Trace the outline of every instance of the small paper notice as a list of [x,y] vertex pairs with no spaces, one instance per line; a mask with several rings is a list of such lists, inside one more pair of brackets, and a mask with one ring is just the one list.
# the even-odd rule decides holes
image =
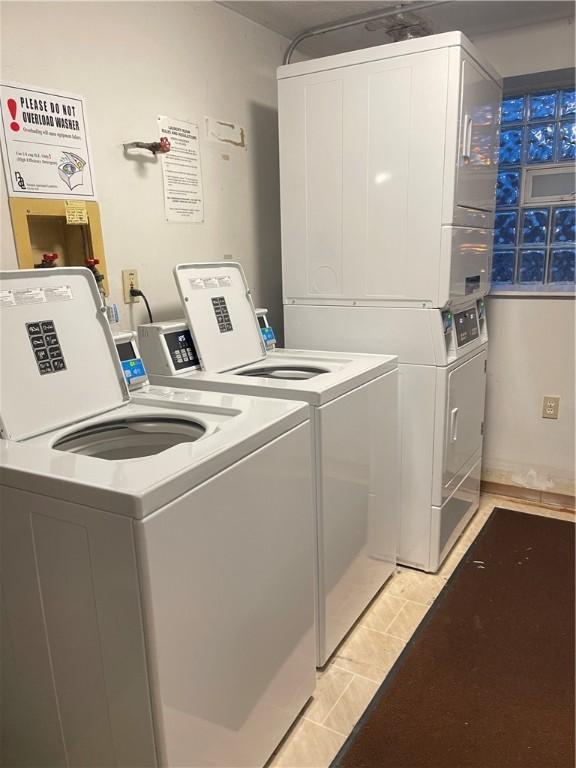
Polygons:
[[8,290],[2,290],[0,293],[0,306],[15,306],[15,300],[12,291]]
[[66,223],[72,225],[84,225],[88,224],[88,213],[86,207],[85,201],[65,201]]
[[50,287],[46,287],[44,291],[47,302],[54,301],[64,301],[73,299],[73,295],[71,287],[68,285],[64,285],[62,286]]
[[171,146],[170,151],[162,156],[165,211],[166,221],[198,223],[204,221],[203,193],[200,156],[199,127],[195,124],[162,116],[158,117],[160,138],[167,137]]

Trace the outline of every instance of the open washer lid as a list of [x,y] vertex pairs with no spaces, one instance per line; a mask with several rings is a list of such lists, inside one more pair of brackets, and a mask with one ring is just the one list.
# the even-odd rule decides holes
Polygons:
[[75,423],[119,407],[130,399],[111,331],[94,277],[88,268],[70,268],[0,271],[0,437],[17,441]]
[[211,263],[191,263],[177,265],[174,270],[175,279],[182,301],[188,325],[193,338],[202,369],[209,372],[222,372],[253,363],[266,358],[266,350],[249,289],[241,265],[234,262],[215,262]]

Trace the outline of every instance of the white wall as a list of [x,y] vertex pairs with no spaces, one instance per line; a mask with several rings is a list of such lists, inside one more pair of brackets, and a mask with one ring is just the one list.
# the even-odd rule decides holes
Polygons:
[[[576,385],[574,360],[575,330],[574,300],[569,299],[491,298],[488,302],[489,340],[488,371],[483,478],[490,481],[558,493],[573,495],[575,458],[574,441],[575,412],[574,399]],[[542,419],[544,395],[560,397],[559,420]]]
[[[488,311],[490,336],[483,478],[490,481],[565,494],[574,495],[575,373],[575,305],[573,299],[517,298],[489,298]],[[572,20],[562,20],[480,37],[474,41],[504,77],[513,76],[573,67],[575,52],[574,25]],[[561,396],[559,420],[544,420],[541,416],[544,395]]]
[[[276,73],[288,40],[213,2],[21,2],[2,3],[2,79],[65,90],[86,96],[98,195],[101,207],[105,247],[113,300],[121,306],[123,328],[147,321],[143,303],[130,308],[121,303],[121,269],[135,267],[139,270],[140,287],[146,292],[159,320],[181,315],[172,276],[172,266],[181,261],[221,260],[226,253],[243,264],[257,303],[270,306],[276,327],[281,323],[281,288]],[[122,143],[134,140],[158,140],[156,117],[160,114],[200,123],[205,115],[238,123],[246,128],[248,150],[202,142],[202,154],[205,200],[205,223],[165,223],[160,162],[127,160],[123,157]],[[12,269],[16,264],[5,198],[2,202],[1,266]]]
[[536,24],[474,38],[474,42],[503,77],[507,77],[573,67],[575,58],[575,30],[573,17],[566,19]]

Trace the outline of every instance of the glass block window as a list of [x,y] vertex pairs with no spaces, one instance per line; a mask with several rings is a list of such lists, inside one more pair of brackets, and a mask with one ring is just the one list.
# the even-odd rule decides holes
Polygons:
[[515,128],[511,129],[502,129],[501,134],[499,158],[499,162],[500,166],[513,165],[520,163],[522,155],[522,128]]
[[574,247],[570,248],[553,248],[551,254],[549,273],[549,283],[554,284],[564,284],[573,285],[575,281],[575,259],[576,255]]
[[546,245],[548,238],[548,227],[549,211],[546,207],[542,209],[524,209],[522,213],[522,223],[521,238],[522,244],[535,244]]
[[573,121],[569,122],[568,121],[560,123],[559,145],[559,155],[561,160],[575,160],[576,135],[576,122]]
[[566,164],[575,162],[576,155],[576,96],[574,88],[537,92],[505,98],[502,102],[499,165],[496,193],[496,213],[494,227],[494,245],[492,275],[492,291],[571,291],[575,290],[576,214],[574,205],[567,196],[563,202],[550,203],[549,200],[562,200],[562,196],[552,194],[543,203],[527,195],[526,188],[531,185],[523,182],[525,174],[550,174],[558,164],[564,164],[557,171],[567,174]]
[[496,201],[496,205],[500,207],[517,206],[519,201],[520,191],[520,183],[521,173],[518,169],[514,171],[500,171],[497,178]]
[[546,254],[545,250],[521,249],[519,259],[518,283],[543,283],[545,266]]
[[554,158],[554,145],[555,141],[556,127],[554,123],[535,125],[528,126],[526,130],[527,134],[526,139],[526,163],[550,163]]

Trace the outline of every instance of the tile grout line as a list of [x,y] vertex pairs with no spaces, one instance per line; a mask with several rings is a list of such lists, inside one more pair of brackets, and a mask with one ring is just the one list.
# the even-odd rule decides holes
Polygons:
[[371,627],[362,622],[358,625],[366,629],[372,629],[377,632],[385,633],[389,627],[402,611],[406,605],[407,599],[405,598],[400,598],[395,595],[389,595],[398,600],[402,600],[404,604],[399,608],[397,612],[394,616],[389,622],[384,630],[379,630]]
[[351,733],[351,729],[348,733],[344,733],[328,726],[324,725],[324,723],[319,723],[304,716],[302,716],[301,720],[306,720],[306,722],[325,730],[329,732],[345,738]]
[[[384,681],[375,680],[364,675],[362,675],[356,672],[352,672],[344,667],[341,667],[336,664],[336,662],[333,662],[335,668],[341,671],[348,672],[348,673],[365,681],[374,683],[374,684],[379,685]],[[387,672],[386,674],[383,679],[385,679]]]
[[336,700],[332,706],[328,711],[320,724],[324,727],[326,721],[335,708],[351,685],[354,679],[354,673],[350,673],[352,676],[341,693]]

